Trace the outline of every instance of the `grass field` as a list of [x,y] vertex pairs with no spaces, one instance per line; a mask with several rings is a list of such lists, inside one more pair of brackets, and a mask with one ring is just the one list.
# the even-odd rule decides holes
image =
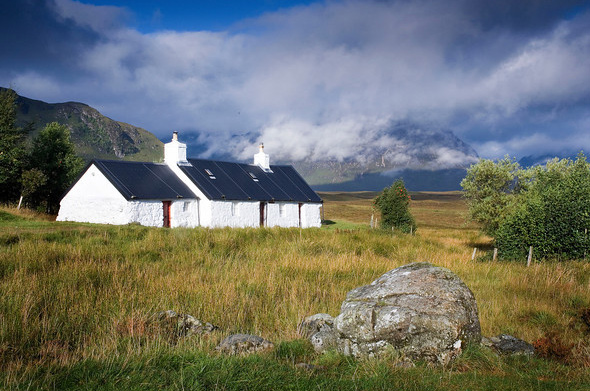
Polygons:
[[[412,210],[419,227],[414,236],[369,229],[373,192],[357,193],[324,193],[326,225],[320,229],[160,229],[137,226],[110,226],[54,222],[44,216],[2,208],[0,216],[0,388],[13,389],[416,389],[460,390],[465,389],[588,389],[590,385],[590,262],[535,261],[530,268],[523,262],[491,262],[491,240],[479,233],[476,226],[466,221],[466,208],[460,193],[412,193]],[[319,355],[295,331],[302,317],[323,311],[336,316],[347,291],[370,282],[388,270],[415,261],[426,261],[449,268],[460,276],[476,295],[484,335],[510,334],[541,346],[546,358],[498,357],[484,348],[471,347],[449,368],[432,368],[422,364],[410,369],[397,367],[395,359],[359,361],[333,354]],[[155,314],[168,308],[218,325],[221,329],[207,337],[172,339],[163,331],[152,327]],[[223,337],[237,332],[260,335],[276,343],[275,351],[245,358],[218,356],[213,348]],[[314,363],[322,369],[312,373],[295,367],[298,362]],[[478,247],[478,256],[472,261],[473,247]]]

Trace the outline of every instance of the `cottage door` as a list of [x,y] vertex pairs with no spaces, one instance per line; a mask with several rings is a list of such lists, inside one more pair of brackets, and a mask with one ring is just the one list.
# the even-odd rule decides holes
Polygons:
[[171,201],[163,201],[163,226],[167,228],[170,228],[170,217]]
[[260,226],[263,227],[265,226],[265,211],[266,203],[264,202],[260,202]]
[[301,229],[302,225],[302,218],[301,220],[302,214],[301,216],[302,207],[303,203],[299,203],[298,206],[298,212],[299,226]]

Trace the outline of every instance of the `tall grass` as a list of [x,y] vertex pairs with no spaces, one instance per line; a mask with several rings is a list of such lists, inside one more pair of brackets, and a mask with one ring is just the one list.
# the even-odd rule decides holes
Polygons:
[[[489,335],[508,333],[532,342],[551,332],[558,332],[561,339],[583,354],[588,348],[584,341],[590,333],[580,316],[581,311],[590,307],[590,265],[584,261],[537,263],[527,269],[526,264],[471,260],[473,246],[489,251],[490,239],[479,234],[476,227],[465,222],[466,209],[458,194],[416,194],[412,206],[419,228],[417,235],[399,235],[367,228],[371,212],[371,194],[353,195],[325,194],[326,217],[345,229],[155,229],[135,225],[115,226],[49,222],[8,209],[0,210],[0,364],[6,384],[17,384],[28,376],[40,376],[38,368],[70,368],[98,364],[104,367],[110,363],[118,367],[129,360],[135,364],[167,355],[185,355],[192,351],[210,352],[220,339],[231,333],[255,333],[280,344],[298,339],[295,327],[303,317],[322,311],[336,316],[347,292],[355,287],[367,284],[388,270],[413,261],[428,261],[455,271],[474,292],[478,303],[483,333]],[[156,313],[168,309],[189,314],[219,326],[221,330],[206,338],[189,338],[171,341],[168,335],[151,327]]]

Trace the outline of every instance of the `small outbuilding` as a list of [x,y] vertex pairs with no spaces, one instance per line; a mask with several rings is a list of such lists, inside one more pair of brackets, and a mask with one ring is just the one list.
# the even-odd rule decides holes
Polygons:
[[186,144],[179,142],[175,131],[172,141],[165,145],[165,163],[154,163],[96,160],[90,162],[79,178],[61,200],[58,220],[122,225],[132,223],[160,227],[275,227],[321,227],[321,214],[322,200],[291,165],[269,165],[270,159],[261,146],[252,164],[186,158]]

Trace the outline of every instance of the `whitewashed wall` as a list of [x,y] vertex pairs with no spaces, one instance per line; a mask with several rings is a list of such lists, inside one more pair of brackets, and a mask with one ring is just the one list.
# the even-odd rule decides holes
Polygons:
[[163,227],[163,206],[162,201],[157,200],[151,201],[142,200],[138,201],[128,201],[122,213],[128,220],[122,224],[132,223],[138,223],[145,226],[159,227]]
[[171,205],[171,227],[186,227],[190,228],[199,226],[200,221],[199,210],[199,201],[195,200],[183,200],[181,201],[173,201]]
[[127,201],[114,187],[102,173],[92,164],[86,172],[75,185],[60,202],[60,209],[57,218],[58,221],[73,221],[112,224],[126,224],[129,222],[126,213]]
[[321,204],[315,203],[308,203],[302,205],[301,212],[301,222],[302,228],[321,227]]
[[266,224],[267,227],[272,227],[276,226],[281,227],[298,227],[299,225],[298,203],[276,202],[276,203],[267,203]]
[[259,202],[255,201],[211,201],[211,221],[209,227],[259,227]]

